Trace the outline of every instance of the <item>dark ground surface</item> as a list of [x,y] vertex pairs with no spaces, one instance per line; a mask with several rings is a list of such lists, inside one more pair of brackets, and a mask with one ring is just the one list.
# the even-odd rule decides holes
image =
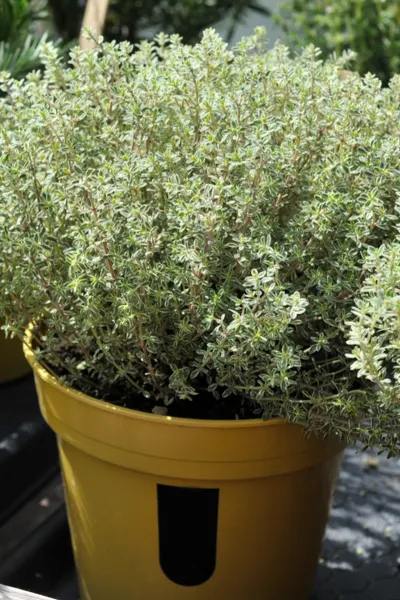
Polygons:
[[362,453],[352,448],[347,451],[335,497],[320,563],[317,584],[317,591],[312,600],[400,600],[400,459],[389,459],[376,456],[372,453]]

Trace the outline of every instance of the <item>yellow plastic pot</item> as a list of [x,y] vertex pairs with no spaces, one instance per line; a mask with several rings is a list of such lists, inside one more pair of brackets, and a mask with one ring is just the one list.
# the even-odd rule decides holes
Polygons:
[[0,327],[0,384],[21,378],[31,372],[31,369],[23,354],[22,344],[19,338],[5,338],[4,332]]
[[[155,416],[121,408],[98,401],[61,385],[40,366],[33,364],[40,405],[45,419],[58,436],[73,546],[84,600],[309,600],[333,490],[343,448],[337,439],[305,441],[302,428],[282,421],[204,421]],[[32,363],[32,354],[28,349],[27,358]]]

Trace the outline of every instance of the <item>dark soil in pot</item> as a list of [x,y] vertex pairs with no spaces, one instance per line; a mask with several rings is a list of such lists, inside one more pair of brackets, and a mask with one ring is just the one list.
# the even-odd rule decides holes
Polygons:
[[[97,392],[100,386],[96,386],[96,381],[91,378],[88,372],[84,379],[93,381],[93,388],[89,394],[93,397],[122,407],[143,412],[192,419],[217,420],[260,419],[262,412],[259,406],[251,406],[248,400],[233,394],[224,399],[222,394],[224,390],[216,391],[215,395],[207,391],[207,383],[202,381],[198,387],[198,394],[189,400],[178,399],[166,407],[161,401],[155,402],[153,397],[146,397],[142,394],[135,392],[129,384],[121,383],[111,384],[106,391],[102,383],[101,392]],[[70,375],[67,369],[50,363],[51,372],[63,382]],[[65,352],[61,359],[74,354],[73,349],[69,352]],[[78,385],[72,386],[79,391],[88,394],[87,390],[80,389]]]

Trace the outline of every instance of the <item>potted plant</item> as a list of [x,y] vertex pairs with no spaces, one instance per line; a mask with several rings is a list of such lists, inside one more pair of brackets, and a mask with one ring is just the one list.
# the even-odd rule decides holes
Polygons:
[[23,353],[21,341],[18,337],[11,338],[7,338],[0,327],[0,385],[21,378],[31,372],[31,368],[25,359]]
[[51,45],[44,46],[45,75],[32,74],[22,83],[3,76],[0,178],[1,255],[0,316],[25,339],[26,355],[33,367],[43,416],[58,435],[70,523],[84,599],[207,599],[308,599],[343,446],[357,440],[393,453],[399,451],[399,279],[398,242],[399,78],[385,91],[374,77],[339,76],[346,60],[323,62],[313,46],[294,58],[283,45],[266,52],[262,30],[231,49],[210,29],[197,46],[185,46],[177,35],[143,43],[135,54],[130,45],[98,42],[94,52],[72,51],[68,68]]

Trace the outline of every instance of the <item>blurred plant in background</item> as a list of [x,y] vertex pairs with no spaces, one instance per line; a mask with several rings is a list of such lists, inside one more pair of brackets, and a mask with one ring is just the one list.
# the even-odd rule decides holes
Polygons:
[[[302,46],[311,43],[320,48],[325,56],[335,53],[339,55],[345,50],[351,49],[358,53],[354,68],[362,74],[373,72],[386,84],[393,74],[400,71],[400,3],[389,0],[284,0],[275,18],[285,33],[290,46],[296,50]],[[229,42],[238,27],[251,11],[262,16],[270,16],[270,11],[262,0],[110,0],[104,34],[107,39],[128,40],[134,43],[146,38],[151,38],[158,32],[179,33],[185,43],[194,43],[199,40],[204,29],[218,24],[222,21],[227,22],[226,37]],[[7,70],[15,77],[24,76],[29,70],[40,67],[39,46],[41,41],[49,36],[48,31],[55,28],[59,36],[71,43],[79,36],[86,0],[0,0],[0,70]]]
[[[38,23],[46,24],[48,17],[45,1],[15,0],[0,0],[0,71],[9,71],[13,77],[18,78],[22,77],[32,70],[40,67],[41,61],[39,54],[40,43],[50,38],[48,32],[40,33]],[[61,39],[55,44],[61,46]]]
[[277,21],[287,35],[288,43],[295,48],[311,43],[320,48],[325,56],[334,53],[340,55],[344,50],[353,49],[357,54],[354,68],[362,74],[369,72],[376,74],[386,85],[394,73],[399,72],[400,60],[400,3],[392,0],[291,0],[284,2],[277,17]]
[[[193,43],[198,41],[204,29],[214,25],[228,16],[230,20],[227,36],[228,41],[232,36],[236,27],[244,18],[248,11],[252,10],[266,16],[270,16],[270,11],[258,0],[111,0],[104,33],[107,39],[126,40],[137,42],[146,37],[152,37],[157,33],[161,31],[168,34],[178,32],[186,43]],[[67,39],[78,37],[85,5],[85,0],[49,0],[49,4],[52,10],[55,24],[60,34]]]

